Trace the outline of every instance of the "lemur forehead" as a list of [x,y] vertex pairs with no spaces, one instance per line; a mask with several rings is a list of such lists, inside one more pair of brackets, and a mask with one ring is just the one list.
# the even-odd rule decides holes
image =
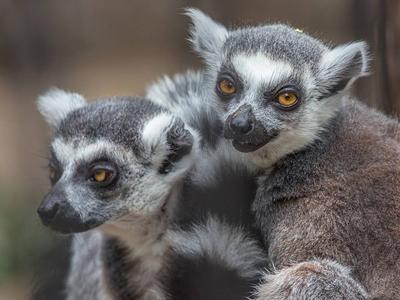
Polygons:
[[67,140],[60,138],[56,138],[51,145],[53,155],[55,155],[57,160],[64,166],[72,165],[70,163],[81,162],[91,162],[97,159],[101,159],[105,156],[126,163],[131,162],[136,159],[135,155],[127,149],[110,141],[104,140],[89,141],[85,140]]
[[241,28],[231,32],[224,46],[224,50],[227,57],[231,57],[239,53],[254,54],[260,52],[265,54],[269,57],[274,60],[286,61],[293,66],[300,67],[306,64],[316,64],[319,60],[323,52],[327,47],[320,41],[303,32],[296,31],[293,27],[280,24]]
[[72,140],[81,140],[90,142],[94,142],[98,140],[106,140],[118,145],[126,147],[138,155],[143,151],[143,147],[141,139],[141,134],[145,124],[148,120],[163,112],[161,108],[153,103],[144,99],[139,98],[117,98],[116,101],[101,101],[92,103],[82,108],[72,112],[62,121],[56,133],[56,137],[62,138],[67,141]]
[[240,54],[232,58],[232,63],[235,69],[240,76],[247,82],[251,84],[263,83],[264,84],[273,85],[274,83],[278,83],[291,76],[293,72],[293,68],[288,62],[282,61],[274,60],[263,54],[259,52],[259,53],[248,55],[244,54]]

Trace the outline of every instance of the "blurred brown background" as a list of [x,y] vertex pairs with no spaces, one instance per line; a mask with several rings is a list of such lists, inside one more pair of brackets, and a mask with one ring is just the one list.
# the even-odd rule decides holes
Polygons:
[[[362,100],[390,114],[397,115],[400,111],[400,56],[400,0],[259,0],[255,1],[213,0],[192,1],[174,0],[143,1],[121,0],[116,1],[96,0],[75,1],[55,0],[32,1],[26,0],[0,0],[0,204],[0,299],[29,299],[32,287],[38,290],[42,280],[39,275],[44,264],[48,278],[60,276],[58,269],[65,268],[67,243],[46,230],[39,222],[35,212],[36,207],[47,188],[46,161],[46,150],[49,132],[35,108],[35,98],[51,86],[77,91],[90,98],[111,95],[142,94],[147,85],[165,73],[170,74],[200,66],[200,62],[191,51],[186,41],[188,21],[182,14],[184,7],[193,6],[200,8],[218,20],[228,25],[273,22],[285,22],[302,29],[334,45],[354,40],[367,40],[370,45],[373,59],[370,77],[359,80],[355,90]],[[59,299],[52,296],[44,296],[43,292],[37,299]],[[62,288],[54,282],[53,288],[58,291]]]

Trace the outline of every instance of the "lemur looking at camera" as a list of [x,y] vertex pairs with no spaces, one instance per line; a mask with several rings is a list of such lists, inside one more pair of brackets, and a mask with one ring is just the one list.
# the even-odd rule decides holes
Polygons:
[[[50,174],[52,188],[39,207],[38,212],[44,224],[56,231],[75,234],[73,243],[71,268],[66,291],[68,300],[81,299],[205,299],[217,296],[221,299],[241,299],[249,295],[265,262],[263,253],[258,243],[241,223],[233,224],[230,219],[219,218],[219,210],[210,210],[208,214],[182,226],[181,218],[187,220],[179,208],[185,197],[186,177],[197,178],[192,173],[197,164],[206,170],[218,170],[217,166],[205,168],[198,152],[206,153],[210,139],[201,139],[197,132],[166,109],[146,99],[138,98],[119,98],[89,103],[80,95],[59,90],[53,90],[39,98],[38,106],[41,113],[54,130],[54,137],[50,147]],[[199,189],[206,189],[207,182],[202,180]],[[192,77],[186,75],[185,82]],[[174,87],[169,85],[169,92]],[[203,286],[208,282],[207,289]]]
[[205,83],[209,92],[208,98],[219,106],[224,122],[224,135],[238,151],[244,153],[266,173],[258,178],[258,191],[252,207],[256,224],[261,232],[271,261],[277,270],[274,274],[266,274],[264,284],[260,286],[258,299],[400,299],[400,129],[399,122],[363,105],[349,95],[348,87],[358,78],[367,74],[367,45],[363,42],[351,43],[332,48],[301,31],[285,25],[263,25],[229,30],[194,8],[187,12],[193,23],[191,39],[195,50],[206,61],[207,71]]

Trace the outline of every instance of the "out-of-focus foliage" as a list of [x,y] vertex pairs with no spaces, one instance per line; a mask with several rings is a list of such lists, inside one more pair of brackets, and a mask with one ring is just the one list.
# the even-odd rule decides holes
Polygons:
[[36,208],[35,202],[23,201],[29,197],[38,197],[38,195],[25,195],[20,189],[19,191],[6,188],[1,188],[0,203],[0,284],[10,276],[20,275],[26,273],[30,274],[36,267],[35,262],[43,255],[43,251],[50,248],[51,244],[50,236],[42,231],[42,229],[34,212]]

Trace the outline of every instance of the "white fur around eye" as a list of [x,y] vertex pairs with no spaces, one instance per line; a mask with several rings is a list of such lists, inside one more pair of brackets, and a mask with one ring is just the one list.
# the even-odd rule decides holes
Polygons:
[[48,91],[44,94],[38,97],[37,104],[38,109],[45,119],[47,123],[53,127],[57,127],[59,124],[70,112],[86,105],[86,101],[84,97],[76,93],[67,92],[57,88],[53,88]]

